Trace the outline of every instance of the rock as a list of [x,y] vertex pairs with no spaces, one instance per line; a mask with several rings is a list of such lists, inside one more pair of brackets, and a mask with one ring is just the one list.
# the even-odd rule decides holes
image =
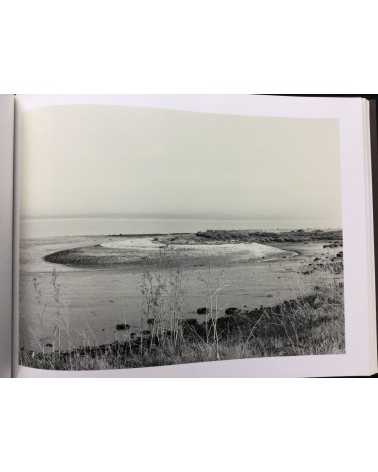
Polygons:
[[206,307],[202,307],[197,309],[197,314],[200,315],[204,315],[208,314],[208,309]]
[[237,315],[241,313],[241,310],[238,308],[234,307],[230,307],[226,309],[225,312],[226,315]]
[[129,329],[131,327],[128,324],[124,323],[120,323],[116,325],[116,330],[119,331],[124,331]]

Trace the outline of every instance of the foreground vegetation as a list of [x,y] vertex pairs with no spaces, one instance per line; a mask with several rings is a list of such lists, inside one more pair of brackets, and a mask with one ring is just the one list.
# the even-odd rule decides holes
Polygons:
[[[47,369],[66,370],[116,369],[188,363],[195,362],[262,357],[329,354],[345,352],[344,326],[343,285],[340,278],[340,261],[310,266],[312,271],[321,271],[325,274],[323,286],[313,286],[313,293],[272,306],[251,309],[236,307],[220,308],[219,297],[223,287],[221,280],[212,280],[211,271],[204,281],[207,295],[206,305],[198,309],[196,318],[187,319],[183,310],[184,300],[182,271],[165,260],[161,271],[147,271],[143,274],[140,287],[143,303],[139,330],[132,329],[126,322],[116,324],[117,340],[109,344],[97,345],[84,344],[80,347],[69,349],[61,349],[62,339],[66,336],[69,340],[70,333],[65,331],[64,324],[58,322],[54,330],[54,341],[41,346],[41,351],[20,350],[20,363],[25,366]],[[60,287],[54,274],[53,281],[58,292]]]
[[206,361],[262,357],[308,355],[340,353],[344,351],[344,333],[343,310],[341,300],[326,299],[327,295],[323,294],[314,298],[306,298],[295,303],[294,307],[288,305],[279,305],[271,309],[263,309],[250,313],[243,313],[200,324],[195,320],[182,321],[176,332],[166,331],[160,335],[142,335],[135,339],[131,338],[105,345],[80,347],[67,351],[38,352],[21,350],[21,365],[46,369],[72,370],[110,369],[154,366]]

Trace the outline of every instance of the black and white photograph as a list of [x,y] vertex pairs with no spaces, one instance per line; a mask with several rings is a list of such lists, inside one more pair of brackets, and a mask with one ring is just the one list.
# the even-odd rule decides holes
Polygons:
[[21,113],[19,142],[21,195],[20,258],[20,326],[19,357],[22,366],[58,370],[96,370],[145,367],[249,358],[335,354],[345,353],[345,335],[343,289],[343,240],[341,206],[339,131],[336,119],[301,119],[192,112],[143,107],[76,104],[38,107]]

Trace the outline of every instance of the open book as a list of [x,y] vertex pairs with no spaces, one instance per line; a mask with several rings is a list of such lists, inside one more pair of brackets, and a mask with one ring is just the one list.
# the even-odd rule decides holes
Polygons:
[[377,359],[372,180],[372,156],[376,158],[375,103],[362,98],[219,95],[126,96],[0,96],[0,149],[1,257],[0,368],[2,376],[109,376],[148,377],[223,376],[256,377],[373,375],[377,370]]

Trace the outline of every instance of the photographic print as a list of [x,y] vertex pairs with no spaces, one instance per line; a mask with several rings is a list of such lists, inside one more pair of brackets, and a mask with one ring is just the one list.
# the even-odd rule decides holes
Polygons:
[[78,104],[40,107],[20,113],[18,146],[21,196],[19,304],[19,356],[22,366],[60,370],[120,369],[251,358],[336,354],[345,353],[343,261],[339,134],[337,120],[247,116],[138,107]]

